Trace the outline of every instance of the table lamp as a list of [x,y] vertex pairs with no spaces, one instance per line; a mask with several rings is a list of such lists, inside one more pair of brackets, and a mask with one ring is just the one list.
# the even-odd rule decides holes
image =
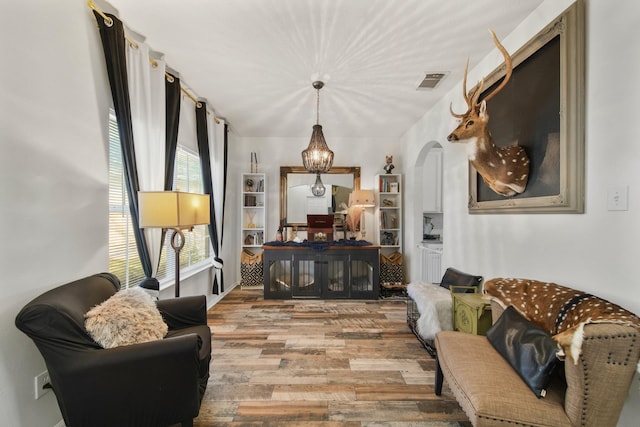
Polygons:
[[366,235],[365,224],[365,220],[364,216],[366,208],[375,206],[374,195],[373,190],[355,190],[349,194],[349,206],[360,208],[362,209],[361,216],[361,235],[364,240]]

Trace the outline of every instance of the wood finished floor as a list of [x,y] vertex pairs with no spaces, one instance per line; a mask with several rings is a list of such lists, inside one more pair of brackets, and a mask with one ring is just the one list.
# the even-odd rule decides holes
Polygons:
[[194,427],[215,426],[381,426],[398,426],[467,427],[471,425],[445,384],[442,396],[435,396],[433,389],[435,363],[408,328],[406,322],[406,303],[402,300],[357,301],[347,300],[264,300],[261,289],[242,289],[238,286],[208,312],[208,322],[213,332],[211,376],[199,415],[194,421]]

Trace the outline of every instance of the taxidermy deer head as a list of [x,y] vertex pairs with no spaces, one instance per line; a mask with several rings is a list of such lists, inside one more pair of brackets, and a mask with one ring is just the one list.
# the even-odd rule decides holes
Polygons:
[[517,145],[499,147],[495,145],[488,126],[489,117],[486,103],[498,93],[508,82],[512,73],[512,61],[510,56],[497,38],[494,32],[489,30],[497,47],[502,53],[505,59],[506,71],[505,77],[499,86],[478,103],[478,99],[482,91],[484,81],[482,80],[467,93],[466,89],[468,68],[468,60],[465,70],[463,82],[463,95],[468,107],[467,111],[463,114],[455,114],[450,106],[451,114],[455,117],[461,119],[460,124],[446,139],[451,142],[463,142],[467,144],[469,160],[488,186],[497,193],[504,196],[511,196],[521,193],[525,190],[529,175],[529,167],[530,161],[524,149]]

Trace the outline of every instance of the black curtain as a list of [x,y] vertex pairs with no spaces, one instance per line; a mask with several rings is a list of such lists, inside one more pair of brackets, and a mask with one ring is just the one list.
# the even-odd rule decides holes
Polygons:
[[223,194],[222,201],[223,199],[222,214],[222,219],[221,223],[222,227],[220,240],[222,245],[224,234],[224,224],[226,201],[227,175],[228,163],[228,126],[225,122],[224,127],[224,171],[223,190]]
[[209,232],[210,238],[214,251],[214,267],[220,270],[220,284],[218,284],[217,274],[214,274],[212,289],[213,294],[217,294],[224,292],[223,261],[219,256],[218,234],[217,225],[215,219],[215,203],[213,195],[213,190],[211,170],[211,159],[208,140],[208,133],[206,103],[199,101],[195,106],[198,149],[200,158],[203,181],[204,194],[210,194],[210,215]]
[[165,191],[172,191],[173,187],[175,160],[177,145],[180,110],[181,98],[181,90],[180,79],[175,76],[171,75],[173,82],[169,79],[165,79],[166,100],[166,136],[165,159],[165,178],[164,187]]
[[[171,74],[167,73],[171,78],[165,78],[165,96],[166,110],[165,114],[166,118],[165,155],[164,191],[172,191],[173,187],[175,164],[175,159],[177,147],[178,134],[181,100],[181,87],[179,78]],[[166,230],[162,229],[161,242],[165,242]],[[161,248],[161,254],[164,247],[164,243]]]
[[146,241],[143,232],[139,227],[138,202],[137,194],[139,190],[139,186],[135,155],[131,116],[128,82],[127,78],[124,29],[121,20],[110,14],[106,14],[112,21],[112,25],[107,25],[98,13],[94,11],[100,32],[113,101],[117,122],[122,151],[126,184],[130,209],[133,230],[134,230],[137,249],[146,278],[140,285],[148,289],[159,290],[159,284],[157,279],[151,277],[152,273],[151,261]]

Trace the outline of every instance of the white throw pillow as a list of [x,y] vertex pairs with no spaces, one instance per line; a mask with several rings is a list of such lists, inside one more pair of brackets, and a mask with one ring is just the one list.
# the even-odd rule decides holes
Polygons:
[[167,334],[168,328],[151,296],[143,288],[135,287],[119,291],[108,299],[91,309],[85,316],[85,327],[92,338],[104,348],[110,348],[161,339]]

